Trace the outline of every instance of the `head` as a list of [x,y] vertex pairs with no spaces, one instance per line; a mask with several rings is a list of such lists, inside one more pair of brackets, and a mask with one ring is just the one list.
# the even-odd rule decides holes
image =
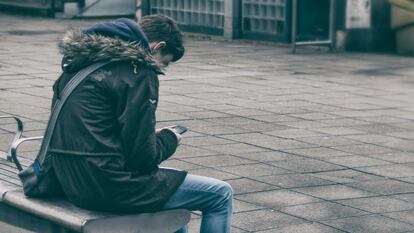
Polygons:
[[155,58],[164,65],[167,66],[171,62],[175,62],[182,58],[185,50],[183,46],[183,42],[181,33],[176,23],[170,18],[166,16],[156,15],[143,16],[139,21],[139,24],[142,30],[148,39],[150,44],[151,50]]

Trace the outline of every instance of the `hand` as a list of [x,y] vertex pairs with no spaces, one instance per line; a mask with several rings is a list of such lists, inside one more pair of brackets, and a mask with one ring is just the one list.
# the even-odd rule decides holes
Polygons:
[[175,125],[171,126],[170,126],[159,128],[155,130],[156,134],[160,133],[160,131],[165,130],[163,129],[169,130],[175,134],[177,139],[177,145],[180,145],[181,141],[182,135],[176,132],[176,130],[174,130],[174,127]]
[[181,141],[182,135],[176,132],[176,130],[172,128],[167,128],[170,130],[176,135],[177,139],[177,145],[180,145],[181,143]]

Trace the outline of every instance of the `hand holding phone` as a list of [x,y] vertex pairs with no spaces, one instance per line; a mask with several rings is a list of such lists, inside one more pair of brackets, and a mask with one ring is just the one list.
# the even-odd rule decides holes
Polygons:
[[181,135],[185,133],[188,129],[186,127],[178,125],[176,125],[171,128],[177,132],[177,133]]

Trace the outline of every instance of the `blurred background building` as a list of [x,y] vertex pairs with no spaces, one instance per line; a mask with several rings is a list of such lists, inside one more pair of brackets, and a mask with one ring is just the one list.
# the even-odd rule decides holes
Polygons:
[[[414,54],[414,0],[0,0],[0,7],[16,7],[43,10],[50,16],[70,14],[65,11],[72,11],[72,16],[77,17],[139,17],[150,14],[160,14],[169,16],[177,21],[184,31],[194,32],[222,36],[228,39],[244,39],[274,41],[283,43],[300,42],[314,42],[322,41],[321,45],[329,45],[338,50],[374,52],[397,52],[403,54]],[[66,4],[76,4],[78,10],[69,9]]]

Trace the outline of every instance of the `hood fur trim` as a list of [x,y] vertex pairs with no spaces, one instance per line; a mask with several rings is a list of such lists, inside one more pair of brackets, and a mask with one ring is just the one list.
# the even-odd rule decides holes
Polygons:
[[162,73],[164,67],[151,56],[139,43],[127,42],[118,38],[107,37],[96,34],[87,34],[83,33],[79,30],[70,30],[65,35],[58,45],[61,54],[68,57],[75,58],[79,57],[89,64],[96,61],[105,60],[110,60],[114,61],[127,60],[135,61],[153,69],[158,73]]

